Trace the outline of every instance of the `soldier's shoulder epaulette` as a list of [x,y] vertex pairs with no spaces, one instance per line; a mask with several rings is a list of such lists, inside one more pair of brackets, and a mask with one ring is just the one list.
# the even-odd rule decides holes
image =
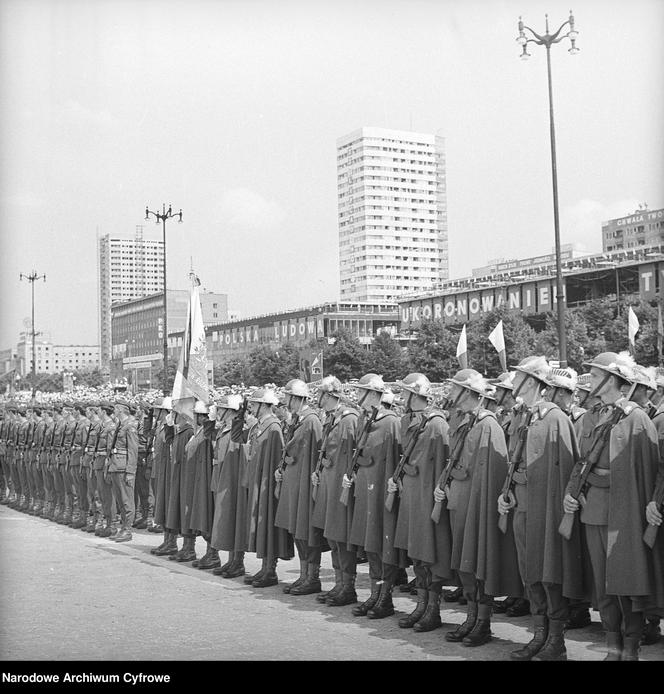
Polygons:
[[587,411],[585,409],[577,406],[573,406],[570,413],[570,419],[574,422],[575,422],[582,417],[581,416]]
[[355,410],[351,408],[347,408],[342,411],[340,415],[340,419],[345,417],[349,415],[354,415],[359,416],[359,413]]
[[392,417],[397,417],[397,414],[392,410],[386,410],[379,412],[374,421],[376,422],[381,421],[387,418]]
[[548,401],[544,401],[537,404],[535,410],[533,421],[537,419],[543,419],[546,415],[555,410],[560,410],[559,406],[552,402]]
[[615,406],[623,410],[624,414],[628,415],[634,411],[643,409],[635,402],[626,399],[626,398],[622,398],[616,402]]
[[494,413],[489,410],[485,409],[481,409],[483,410],[480,410],[477,416],[477,420],[478,422],[483,420],[487,417],[490,416],[494,418],[495,419],[496,418]]

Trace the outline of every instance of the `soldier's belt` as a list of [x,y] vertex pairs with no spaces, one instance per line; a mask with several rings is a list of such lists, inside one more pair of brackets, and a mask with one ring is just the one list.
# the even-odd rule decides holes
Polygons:
[[605,468],[597,468],[589,472],[586,481],[591,486],[603,488],[610,487],[611,481],[610,470]]
[[417,476],[419,474],[419,470],[418,467],[409,463],[405,463],[403,467],[403,470],[406,475],[413,477]]
[[469,475],[467,468],[459,468],[453,467],[450,473],[450,475],[453,479],[461,481],[468,479]]
[[126,450],[113,449],[112,454],[112,455],[117,456],[124,456],[128,455],[128,451]]
[[513,480],[514,484],[519,485],[526,485],[527,479],[526,468],[521,468],[523,469],[518,469],[514,472],[513,476]]

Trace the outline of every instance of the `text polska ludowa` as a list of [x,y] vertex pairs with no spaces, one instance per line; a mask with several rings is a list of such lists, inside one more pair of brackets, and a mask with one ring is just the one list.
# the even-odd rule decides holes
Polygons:
[[134,685],[142,683],[170,683],[170,675],[166,674],[126,673],[121,676],[117,674],[75,673],[66,673],[62,676],[55,674],[32,673],[28,674],[17,674],[2,672],[2,683],[99,683],[129,683]]

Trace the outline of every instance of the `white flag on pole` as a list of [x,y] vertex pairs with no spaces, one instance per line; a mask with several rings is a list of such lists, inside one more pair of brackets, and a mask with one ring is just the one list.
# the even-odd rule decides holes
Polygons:
[[637,317],[631,306],[629,306],[628,313],[628,335],[630,344],[633,346],[635,345],[635,337],[640,327],[640,325]]

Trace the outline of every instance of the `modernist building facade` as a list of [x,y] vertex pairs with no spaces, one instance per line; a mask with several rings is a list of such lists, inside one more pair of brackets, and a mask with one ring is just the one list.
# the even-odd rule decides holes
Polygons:
[[164,253],[163,239],[144,239],[143,226],[137,226],[134,237],[107,234],[98,238],[98,251],[99,335],[101,351],[101,366],[104,371],[108,371],[112,349],[112,337],[111,308],[113,304],[122,303],[163,291],[164,283],[163,267]]
[[664,243],[664,209],[650,210],[644,205],[632,214],[625,217],[610,220],[602,224],[602,235],[603,251],[613,251],[657,245]]
[[[284,344],[289,344],[302,349],[315,341],[325,344],[336,330],[343,327],[359,338],[361,343],[368,346],[383,329],[395,335],[398,328],[398,308],[396,304],[374,304],[363,302],[329,302],[320,305],[279,313],[274,313],[223,324],[206,326],[207,346],[207,355],[216,365],[233,358],[244,356],[256,346],[267,345],[275,349]],[[169,354],[174,359],[178,359],[183,339],[183,333],[173,334],[169,333]]]
[[[70,371],[88,371],[93,370],[99,366],[99,345],[61,345],[53,344],[48,335],[40,335],[35,338],[35,347],[36,359],[35,368],[37,373],[55,374]],[[3,351],[2,368],[7,371],[15,367],[20,377],[32,372],[32,337],[30,332],[21,332],[15,349]]]
[[340,300],[376,303],[389,303],[405,293],[423,292],[449,277],[445,155],[444,138],[428,134],[369,127],[363,127],[337,140],[338,217],[340,265]]
[[[112,345],[110,367],[110,378],[114,381],[133,375],[144,387],[151,379],[151,375],[162,369],[163,360],[163,293],[158,293],[151,296],[112,306]],[[190,293],[186,290],[167,290],[168,324],[169,334],[183,332],[186,321]],[[204,325],[212,325],[228,319],[228,298],[226,294],[213,292],[200,291],[200,298]]]

